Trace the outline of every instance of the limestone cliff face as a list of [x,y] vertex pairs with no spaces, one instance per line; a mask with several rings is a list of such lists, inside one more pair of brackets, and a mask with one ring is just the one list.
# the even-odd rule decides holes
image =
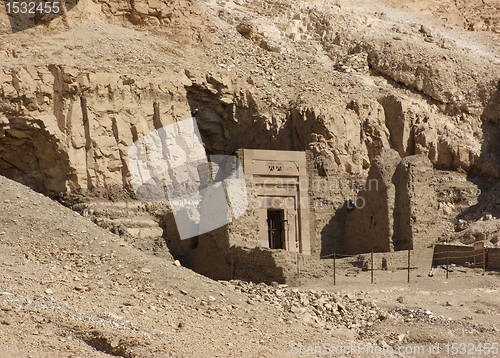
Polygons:
[[[162,123],[160,109],[155,111],[157,101],[174,104],[175,108],[162,108],[164,120],[182,119],[190,114],[185,97],[175,98],[184,91],[181,76],[171,78],[169,82],[156,81],[145,78],[137,82],[118,74],[102,73],[75,73],[58,66],[43,68],[21,69],[3,83],[4,115],[2,122],[1,167],[4,174],[48,193],[64,192],[68,190],[127,185],[128,170],[126,158],[128,147],[141,136],[169,122]],[[10,88],[13,98],[5,94]]]
[[3,78],[1,162],[0,167],[3,174],[48,193],[55,193],[78,189],[130,185],[126,151],[133,142],[150,131],[195,115],[208,153],[232,153],[240,147],[300,150],[311,149],[315,154],[327,157],[340,172],[363,173],[369,168],[369,164],[380,149],[394,147],[401,156],[424,153],[437,165],[470,169],[481,153],[479,139],[447,121],[404,99],[393,96],[376,99],[353,100],[345,105],[337,103],[307,107],[301,103],[294,103],[283,113],[269,113],[252,90],[229,76],[201,73],[175,73],[159,78],[141,78],[113,73],[82,73],[53,65],[46,68],[22,68]]
[[[423,153],[436,168],[463,170],[496,178],[500,177],[498,137],[500,65],[491,59],[495,49],[485,53],[455,42],[460,33],[445,27],[439,31],[396,20],[398,15],[389,12],[384,21],[334,5],[310,7],[294,2],[269,2],[266,12],[254,1],[217,4],[210,2],[93,2],[82,0],[64,24],[61,19],[44,27],[40,33],[7,34],[0,74],[0,173],[49,194],[75,190],[130,185],[126,151],[134,141],[150,131],[192,116],[196,118],[207,153],[233,153],[239,148],[298,150],[310,149],[315,155],[324,157],[338,173],[367,174],[372,161],[382,148],[394,148],[401,157]],[[28,53],[24,44],[30,40],[34,47]],[[88,19],[100,19],[96,26]],[[39,47],[33,43],[33,37],[40,41]]]

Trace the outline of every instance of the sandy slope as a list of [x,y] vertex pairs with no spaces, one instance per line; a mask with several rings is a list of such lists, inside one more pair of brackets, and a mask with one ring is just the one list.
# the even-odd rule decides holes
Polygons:
[[[377,286],[368,286],[368,275],[359,274],[356,279],[344,277],[342,285],[333,287],[330,281],[312,282],[305,288],[320,292],[326,288],[334,292],[335,300],[350,308],[350,312],[339,311],[337,324],[320,325],[291,307],[276,291],[262,286],[242,294],[230,284],[212,281],[164,259],[144,254],[119,238],[57,203],[19,184],[0,176],[0,325],[2,357],[104,357],[110,354],[125,357],[273,357],[290,356],[290,344],[296,342],[304,345],[362,343],[399,345],[416,343],[425,344],[436,342],[490,342],[499,337],[495,326],[500,315],[497,302],[499,282],[498,275],[473,280],[470,273],[461,279],[450,280],[446,290],[441,289],[442,283],[420,276],[415,279],[416,286],[406,288],[401,274],[377,273]],[[376,301],[379,305],[375,318],[364,306]],[[436,312],[433,317],[423,313],[429,308]],[[406,297],[402,305],[396,301],[399,296]],[[308,309],[311,304],[308,300],[302,304]],[[304,296],[314,294],[306,290]],[[343,317],[353,317],[346,322]]]

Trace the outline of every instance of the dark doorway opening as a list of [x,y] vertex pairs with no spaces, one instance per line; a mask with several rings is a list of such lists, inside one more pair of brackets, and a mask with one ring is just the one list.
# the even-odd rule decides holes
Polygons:
[[189,249],[196,249],[198,246],[198,238],[200,237],[196,236],[190,239]]
[[274,249],[284,249],[282,237],[282,210],[268,210],[267,213],[268,235],[269,244],[269,248]]

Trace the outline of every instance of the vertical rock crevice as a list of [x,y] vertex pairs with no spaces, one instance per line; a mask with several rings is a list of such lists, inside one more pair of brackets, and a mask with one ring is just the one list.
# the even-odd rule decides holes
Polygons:
[[92,182],[89,170],[89,162],[93,159],[90,152],[92,147],[92,142],[90,132],[90,127],[87,104],[87,98],[83,94],[80,98],[81,102],[81,106],[82,112],[83,122],[85,137],[85,162],[87,178],[87,189],[92,189]]

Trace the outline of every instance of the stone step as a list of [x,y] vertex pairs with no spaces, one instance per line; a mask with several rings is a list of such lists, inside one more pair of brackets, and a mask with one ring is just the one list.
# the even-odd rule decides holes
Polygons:
[[161,237],[163,234],[163,230],[161,227],[157,226],[156,228],[152,227],[144,228],[127,228],[127,231],[129,234],[139,238],[145,239],[146,238],[154,238]]
[[83,203],[79,203],[72,206],[76,209],[79,208],[111,208],[132,209],[139,209],[141,210],[146,208],[146,203],[142,201],[136,200],[131,200],[129,201],[95,201]]
[[110,216],[125,217],[129,216],[133,213],[140,212],[146,212],[147,208],[145,203],[141,201],[121,201],[117,202],[105,201],[96,201],[98,202],[80,203],[76,204],[72,206],[72,210],[79,212],[84,216],[94,215],[101,216]]
[[130,235],[138,239],[145,239],[144,245],[148,240],[156,239],[163,236],[163,229],[160,227],[159,220],[147,210],[151,208],[148,203],[137,200],[115,201],[97,200],[83,203],[78,203],[72,206],[73,210],[78,212],[83,216],[91,218],[96,224],[104,228],[115,232],[117,227],[122,227]]
[[121,224],[129,228],[155,228],[159,227],[158,221],[153,217],[144,215],[146,216],[139,216],[124,218],[110,219],[113,223],[117,224]]

